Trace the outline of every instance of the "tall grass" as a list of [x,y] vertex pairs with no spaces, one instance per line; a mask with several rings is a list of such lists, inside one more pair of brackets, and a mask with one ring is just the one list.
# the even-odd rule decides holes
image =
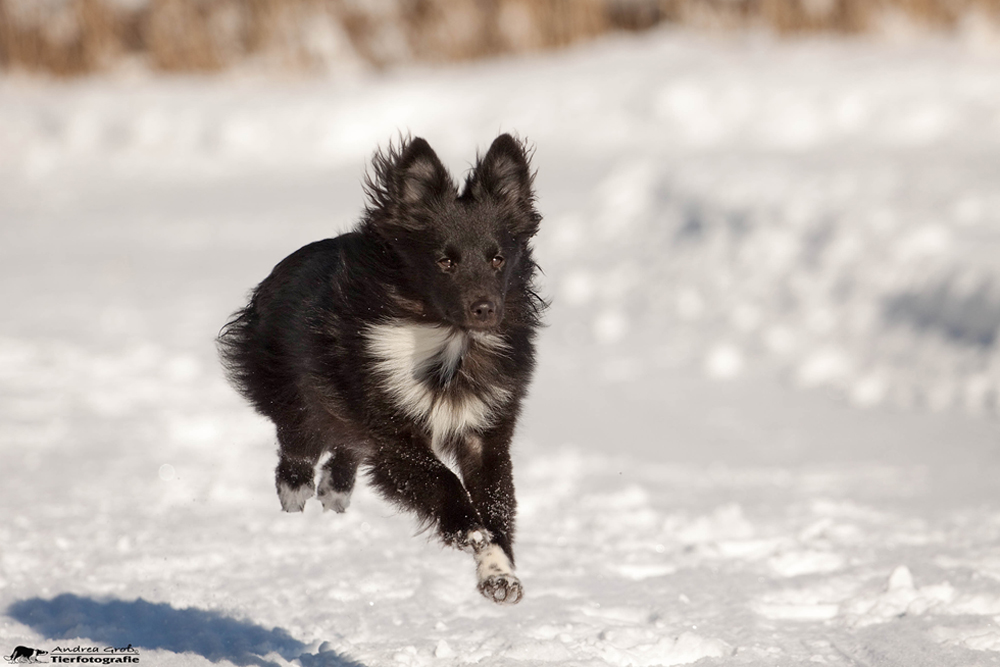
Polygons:
[[406,61],[454,61],[559,47],[614,30],[641,30],[666,22],[720,29],[764,27],[783,33],[826,31],[849,33],[877,30],[889,16],[937,30],[954,30],[970,15],[982,16],[989,25],[1000,26],[1000,0],[0,0],[0,68],[46,72],[60,76],[73,76],[115,67],[129,59],[162,71],[210,71],[246,64],[325,69],[351,60],[380,68]]

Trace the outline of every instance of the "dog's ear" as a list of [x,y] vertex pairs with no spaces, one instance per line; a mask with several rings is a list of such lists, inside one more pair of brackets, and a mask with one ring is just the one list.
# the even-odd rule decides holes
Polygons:
[[369,212],[377,215],[380,227],[418,231],[427,224],[426,216],[421,215],[421,207],[432,205],[437,199],[457,197],[457,191],[447,171],[427,141],[419,137],[403,140],[398,148],[391,146],[385,151],[378,151],[372,159],[373,173],[366,174],[365,187],[370,201]]
[[537,232],[539,217],[534,208],[534,195],[532,187],[534,176],[530,167],[530,153],[524,144],[505,132],[496,138],[485,156],[478,161],[466,184],[466,192],[478,200],[492,199],[511,207],[521,214],[511,220],[512,230],[516,235],[532,236]]
[[395,193],[397,200],[404,205],[414,205],[454,192],[454,186],[446,170],[435,153],[426,140],[417,137],[405,145],[396,166]]

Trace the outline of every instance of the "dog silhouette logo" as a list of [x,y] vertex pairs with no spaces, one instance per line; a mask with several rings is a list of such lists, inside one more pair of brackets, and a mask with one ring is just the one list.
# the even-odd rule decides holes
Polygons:
[[24,646],[17,646],[9,656],[5,656],[5,660],[10,664],[31,663],[48,662],[39,660],[40,656],[48,654],[48,652],[43,650],[31,648]]

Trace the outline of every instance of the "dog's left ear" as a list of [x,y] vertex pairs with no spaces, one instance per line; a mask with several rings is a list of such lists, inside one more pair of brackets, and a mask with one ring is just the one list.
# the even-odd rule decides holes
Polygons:
[[474,198],[481,200],[490,198],[512,207],[520,213],[511,220],[512,230],[518,236],[533,236],[537,231],[540,218],[534,208],[534,195],[532,187],[534,176],[530,168],[530,155],[524,144],[505,132],[496,138],[485,156],[479,160],[467,182],[466,189]]
[[457,193],[454,183],[436,154],[425,139],[408,137],[401,140],[398,146],[391,145],[385,150],[377,150],[372,159],[372,168],[365,176],[365,190],[369,200],[367,210],[373,230],[386,237],[396,237],[401,232],[421,232],[429,226],[427,211],[437,201],[457,198]]
[[416,205],[445,195],[454,191],[454,186],[446,170],[435,153],[426,140],[418,137],[406,143],[394,167],[394,191],[395,199],[404,205]]

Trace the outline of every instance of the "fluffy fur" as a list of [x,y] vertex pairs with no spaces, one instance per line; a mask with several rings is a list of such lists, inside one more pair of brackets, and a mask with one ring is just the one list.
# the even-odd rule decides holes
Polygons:
[[[307,245],[280,262],[221,331],[219,349],[233,385],[275,425],[280,450],[275,482],[284,511],[301,511],[315,489],[314,470],[325,453],[317,496],[327,510],[346,511],[359,465],[364,467],[372,484],[388,501],[413,512],[447,544],[474,552],[481,593],[500,604],[520,601],[523,589],[513,572],[513,543],[516,506],[509,449],[514,428],[534,367],[534,337],[544,305],[532,285],[537,270],[529,243],[541,220],[534,205],[529,153],[521,142],[505,133],[479,158],[460,191],[424,139],[408,139],[375,154],[365,186],[369,201],[359,225],[351,233]],[[454,463],[458,476],[444,462]]]

